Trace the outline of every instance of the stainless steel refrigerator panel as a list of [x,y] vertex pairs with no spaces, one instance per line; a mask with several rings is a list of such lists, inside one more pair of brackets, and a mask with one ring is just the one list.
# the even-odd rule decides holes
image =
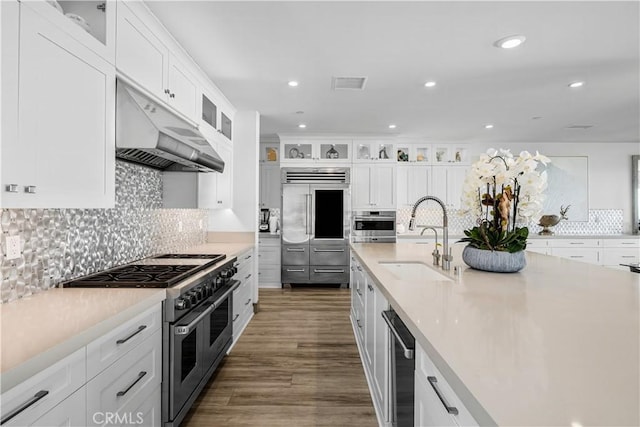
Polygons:
[[281,225],[282,227],[282,240],[284,244],[289,243],[297,244],[309,241],[311,225],[311,196],[308,185],[283,185]]
[[349,254],[347,245],[343,244],[312,244],[310,248],[310,254],[309,261],[311,265],[336,266],[344,266],[349,264]]
[[308,265],[300,266],[283,265],[281,269],[281,279],[282,283],[309,283],[309,269]]
[[309,278],[311,283],[327,283],[336,284],[349,283],[349,266],[314,266],[313,264],[310,268]]
[[309,248],[309,244],[283,244],[282,249],[282,265],[301,265],[308,266],[310,261]]

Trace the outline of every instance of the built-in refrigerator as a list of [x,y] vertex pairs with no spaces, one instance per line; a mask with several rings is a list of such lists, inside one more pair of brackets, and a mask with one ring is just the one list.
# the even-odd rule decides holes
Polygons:
[[282,218],[281,222],[282,254],[282,283],[327,284],[332,283],[346,285],[349,281],[349,258],[348,247],[350,224],[350,172],[348,168],[282,168]]

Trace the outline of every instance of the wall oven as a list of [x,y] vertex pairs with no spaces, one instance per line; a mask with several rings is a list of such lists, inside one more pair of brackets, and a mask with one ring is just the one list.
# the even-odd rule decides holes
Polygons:
[[370,243],[374,242],[381,243],[396,243],[396,211],[354,211],[352,225],[352,241],[355,243]]
[[349,262],[348,245],[350,229],[350,172],[348,168],[282,168],[283,191],[282,196],[282,282],[314,284],[332,283],[345,284],[349,282]]

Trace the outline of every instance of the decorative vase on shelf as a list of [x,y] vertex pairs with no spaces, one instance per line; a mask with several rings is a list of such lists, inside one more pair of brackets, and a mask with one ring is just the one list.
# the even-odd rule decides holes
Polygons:
[[474,269],[491,272],[508,273],[520,271],[526,266],[526,260],[524,251],[513,252],[495,251],[475,248],[471,246],[466,246],[463,251],[462,256],[463,261],[469,266]]

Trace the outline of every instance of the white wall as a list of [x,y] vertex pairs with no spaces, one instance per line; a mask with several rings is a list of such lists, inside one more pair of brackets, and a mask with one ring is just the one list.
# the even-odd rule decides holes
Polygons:
[[234,150],[233,155],[233,209],[209,210],[208,231],[255,232],[258,224],[259,187],[258,183],[259,175],[258,163],[259,135],[259,113],[255,111],[238,111],[234,117],[233,130],[234,134],[233,139]]
[[471,146],[472,159],[489,148],[506,148],[516,155],[521,151],[526,150],[530,152],[538,151],[547,156],[588,156],[589,182],[589,209],[622,209],[624,213],[623,233],[631,232],[632,212],[631,155],[640,153],[640,145],[636,143],[524,143],[496,144],[478,143]]

